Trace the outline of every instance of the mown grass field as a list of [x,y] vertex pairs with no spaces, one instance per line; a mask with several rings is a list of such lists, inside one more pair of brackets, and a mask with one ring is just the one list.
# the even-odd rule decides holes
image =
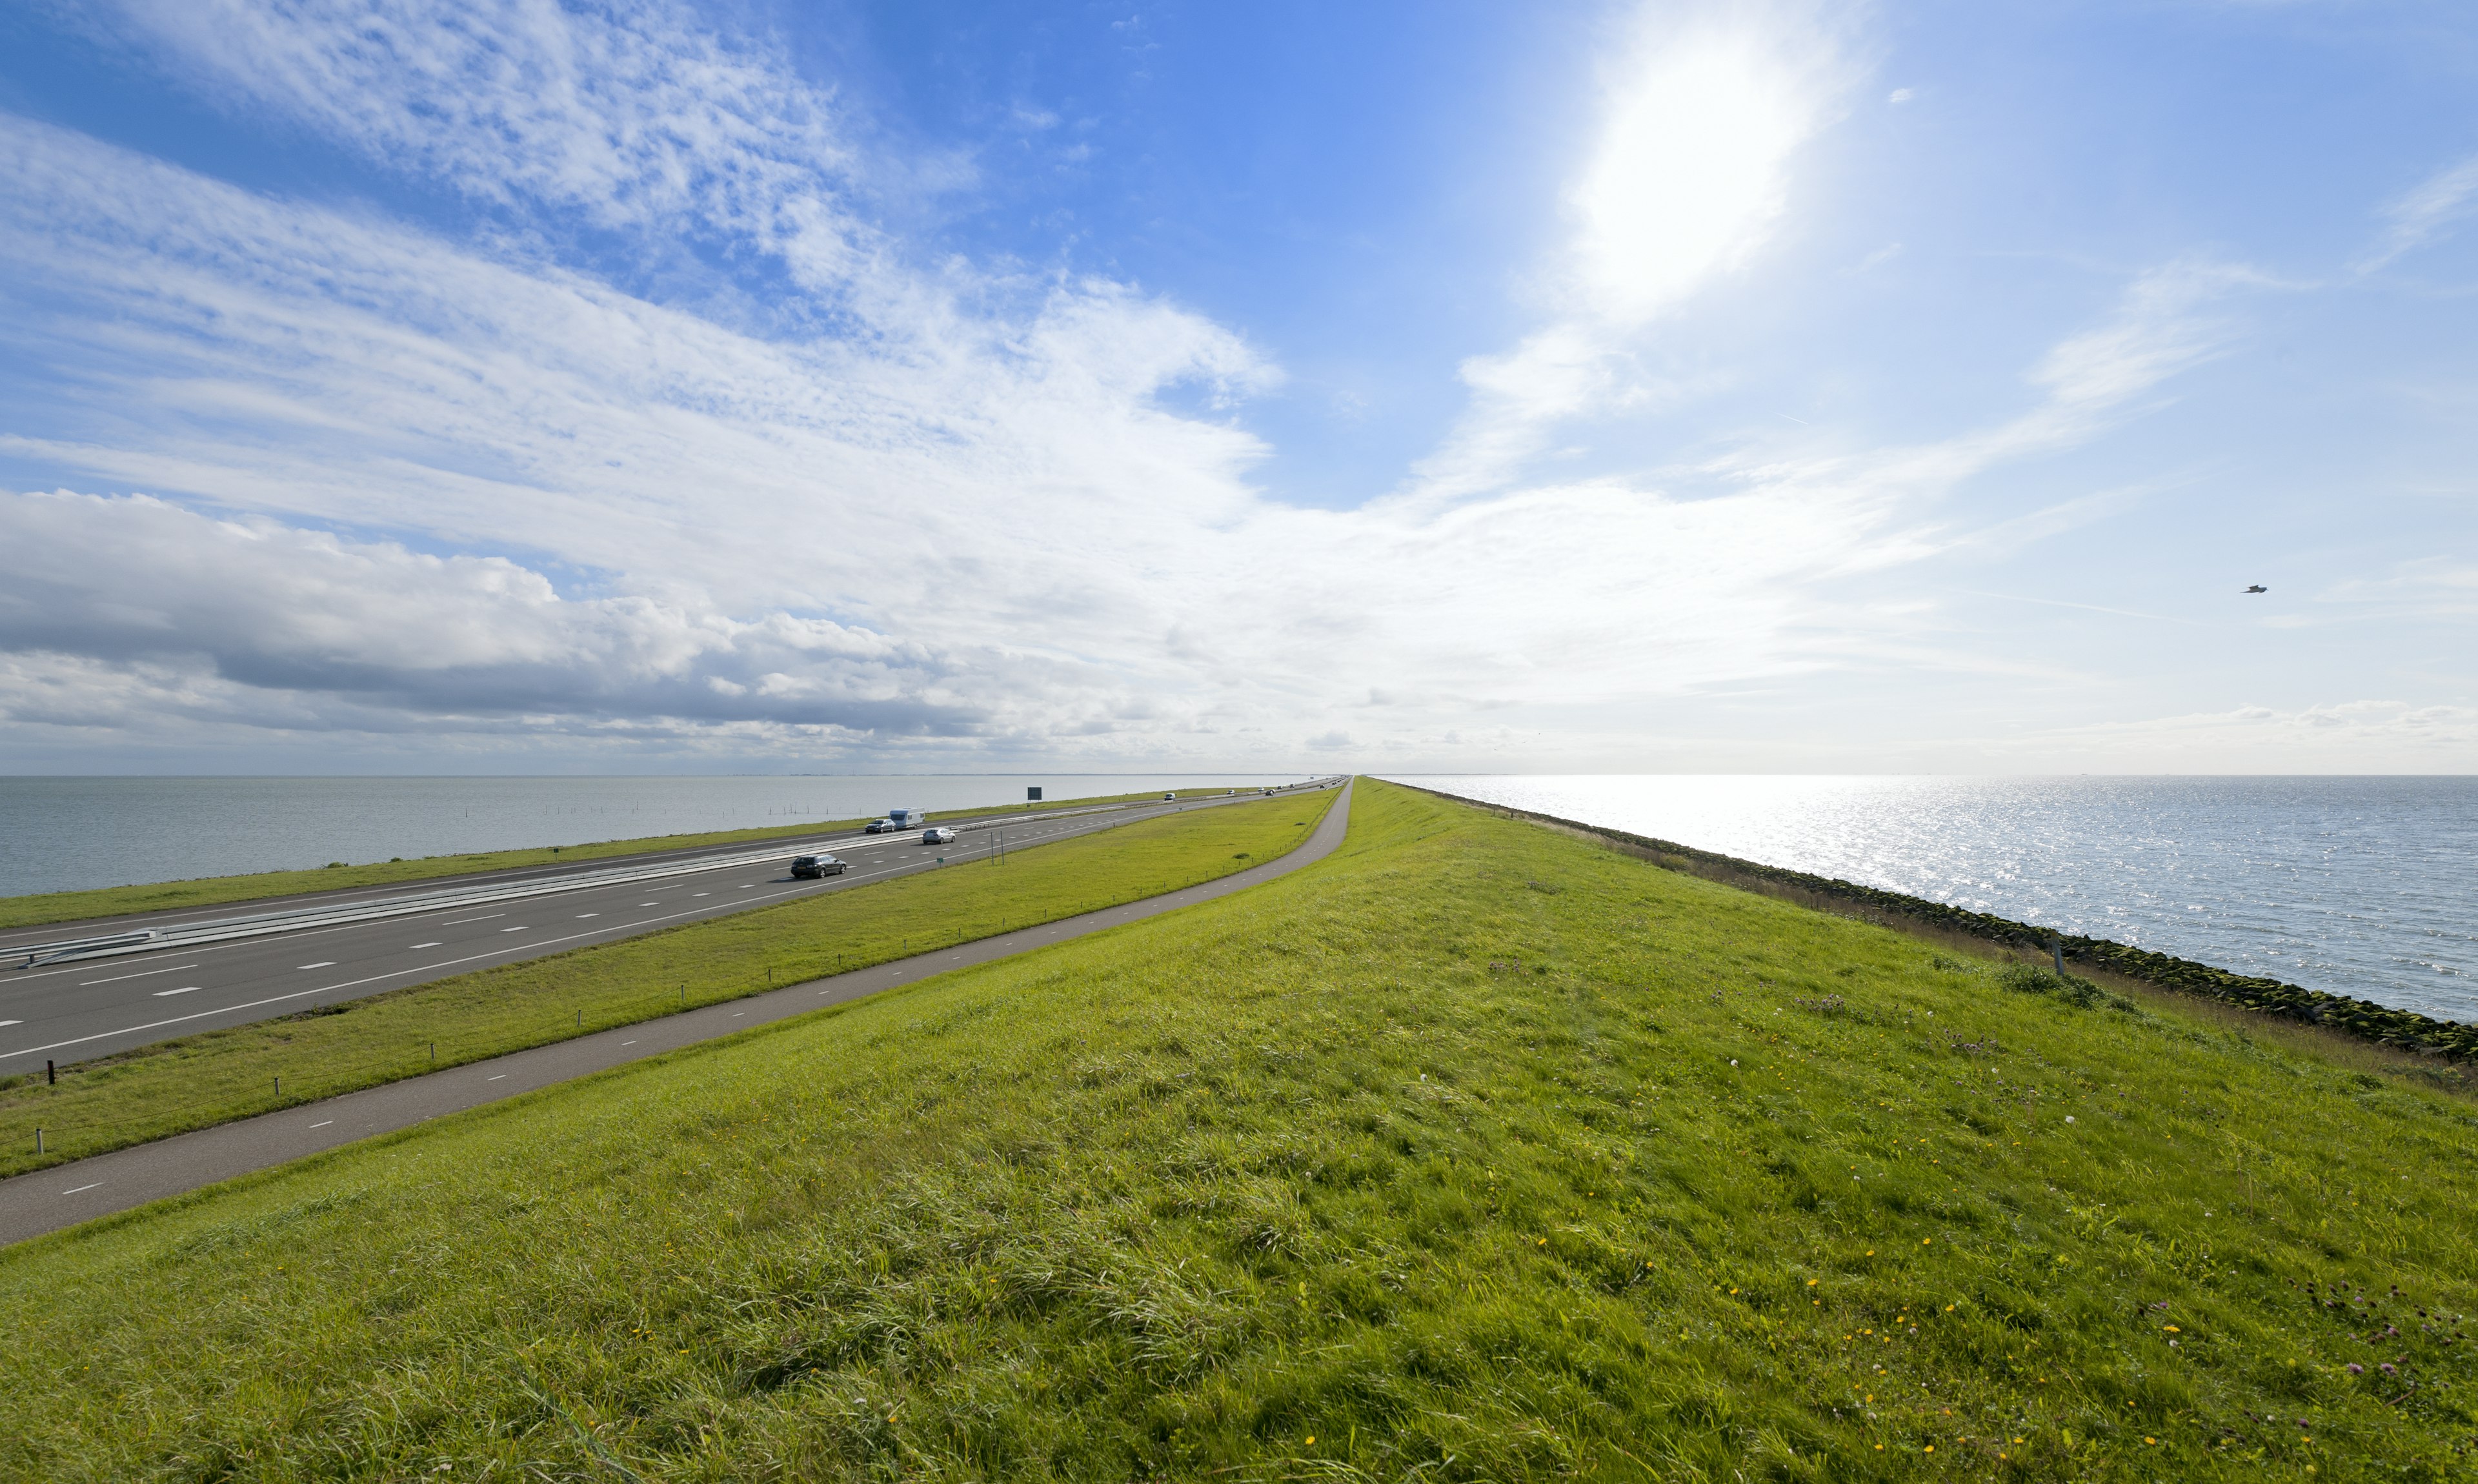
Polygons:
[[0,1176],[695,1007],[1161,893],[1233,873],[1284,854],[1306,838],[1336,795],[1324,792],[1165,816],[991,859],[974,857],[939,869],[442,980],[277,1019],[176,1039],[65,1069],[55,1085],[37,1072],[0,1079]]
[[[0,929],[162,911],[251,902],[304,893],[430,880],[478,873],[655,852],[813,836],[858,828],[868,820],[857,818],[743,830],[626,839],[572,845],[493,851],[142,884],[89,890],[0,897]],[[932,813],[931,819],[1051,811],[1093,804],[1136,801],[1157,797],[1150,792]]]
[[1075,1477],[1235,1479],[2435,1479],[2466,1477],[2472,1442],[2473,1119],[2458,1101],[2030,975],[2013,978],[1885,931],[1660,870],[1532,827],[1362,779],[1343,852],[1257,891],[555,1091],[0,1254],[0,1474],[53,1479]]

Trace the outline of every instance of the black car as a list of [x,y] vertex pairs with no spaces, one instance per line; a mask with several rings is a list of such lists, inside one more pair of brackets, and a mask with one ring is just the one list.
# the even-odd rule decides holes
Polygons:
[[796,879],[810,879],[845,873],[848,864],[829,854],[825,855],[803,855],[793,858],[790,868],[792,876]]

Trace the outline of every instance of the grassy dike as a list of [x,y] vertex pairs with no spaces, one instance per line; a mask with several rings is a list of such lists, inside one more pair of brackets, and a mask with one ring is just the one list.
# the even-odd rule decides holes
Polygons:
[[2473,1122],[2465,1105],[2033,974],[2001,975],[1888,931],[1663,870],[1533,826],[1362,779],[1343,851],[1256,891],[478,1112],[0,1254],[0,1475],[63,1479],[1005,1477],[2322,1480],[2465,1478],[2472,1446]]
[[[546,846],[142,884],[90,890],[0,897],[0,929],[162,911],[207,907],[354,888],[431,881],[464,875],[657,852],[809,837],[859,828],[867,818],[809,821],[792,825],[619,840],[556,847]],[[979,817],[1154,799],[1158,794],[1145,792],[932,813],[929,819]]]
[[[1129,902],[1221,877],[1284,854],[1306,838],[1336,795],[1329,792],[1170,815],[992,859],[971,857],[943,868],[441,980],[249,1025],[183,1037],[65,1069],[57,1086],[38,1072],[0,1079],[0,1177],[595,1031],[907,956],[936,946]],[[44,1154],[35,1153],[36,1128],[44,1130]]]

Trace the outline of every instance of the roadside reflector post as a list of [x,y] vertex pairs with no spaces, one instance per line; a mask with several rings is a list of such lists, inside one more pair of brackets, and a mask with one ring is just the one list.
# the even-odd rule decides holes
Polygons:
[[281,1082],[280,1075],[276,1075],[273,1080],[274,1088],[274,1095],[280,1099],[281,1094]]
[[428,1044],[430,1065],[435,1068],[436,1064],[436,1047],[435,1041]]
[[2061,980],[2065,977],[2065,969],[2061,947],[2061,936],[2052,935],[2050,946],[2053,954],[2055,972]]
[[56,1085],[56,1072],[55,1064],[51,1059],[46,1060],[46,1086]]
[[36,1130],[36,1151],[39,1157],[44,1151],[43,1137],[43,1129],[38,1125]]

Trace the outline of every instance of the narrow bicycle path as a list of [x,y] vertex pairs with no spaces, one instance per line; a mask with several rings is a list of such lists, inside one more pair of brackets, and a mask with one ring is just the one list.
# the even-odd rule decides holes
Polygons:
[[873,967],[569,1040],[56,1166],[0,1181],[0,1245],[16,1243],[372,1137],[891,989],[1226,896],[1320,861],[1338,847],[1347,832],[1353,786],[1348,781],[1309,839],[1274,861],[1198,886]]

